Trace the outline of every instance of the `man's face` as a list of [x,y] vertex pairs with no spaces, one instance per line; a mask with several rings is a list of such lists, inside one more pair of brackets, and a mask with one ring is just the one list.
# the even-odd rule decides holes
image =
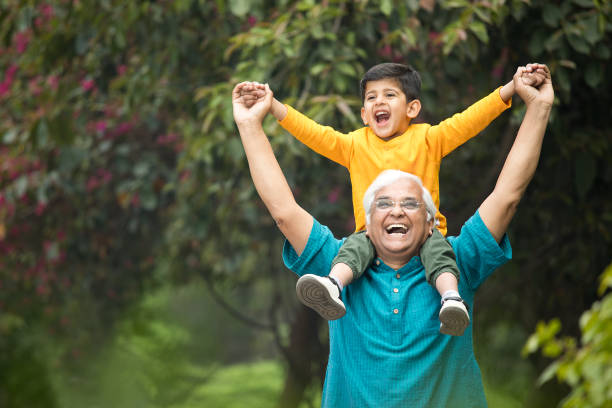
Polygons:
[[[432,231],[434,220],[427,221],[427,213],[422,198],[422,190],[413,180],[400,180],[381,189],[376,193],[371,212],[370,223],[366,226],[367,234],[374,246],[379,257],[388,265],[394,267],[400,267],[407,263],[413,255],[418,255],[421,245],[425,241]],[[411,200],[416,200],[420,205],[415,209],[407,209],[400,206],[401,202],[407,203]],[[376,207],[380,200],[390,200],[395,203],[390,208],[382,209]]]
[[364,95],[364,105],[361,111],[361,116],[364,124],[368,125],[379,138],[386,140],[391,139],[404,133],[407,129],[410,123],[411,117],[408,116],[411,106],[406,100],[406,96],[401,89],[397,80],[393,79],[382,79],[367,82]]

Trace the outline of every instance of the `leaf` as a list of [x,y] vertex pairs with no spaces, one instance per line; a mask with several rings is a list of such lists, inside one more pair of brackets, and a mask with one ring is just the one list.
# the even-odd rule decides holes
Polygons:
[[229,0],[229,7],[231,12],[238,17],[244,17],[249,12],[250,4],[249,0]]
[[469,29],[478,37],[480,41],[486,44],[488,43],[489,39],[488,34],[486,28],[484,24],[480,22],[474,22],[469,25]]
[[542,19],[548,26],[553,28],[558,27],[560,19],[562,17],[560,9],[558,5],[546,4],[542,10]]
[[381,3],[380,8],[381,12],[387,16],[390,16],[393,8],[392,0],[382,0]]
[[541,386],[545,383],[551,379],[557,374],[560,363],[556,361],[552,363],[542,372],[542,373],[539,377],[537,382],[538,386]]
[[584,74],[585,80],[591,88],[597,88],[601,82],[603,78],[602,68],[600,64],[593,63],[588,66]]
[[576,35],[571,34],[566,37],[573,49],[583,54],[589,54],[590,52],[590,47],[586,41],[583,38]]

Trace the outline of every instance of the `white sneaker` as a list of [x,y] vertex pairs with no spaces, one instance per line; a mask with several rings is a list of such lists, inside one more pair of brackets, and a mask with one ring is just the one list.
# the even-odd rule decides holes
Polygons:
[[317,312],[322,317],[327,320],[335,320],[344,316],[346,312],[345,306],[340,297],[340,290],[336,283],[328,276],[324,277],[311,274],[306,274],[299,278],[296,285],[296,290],[298,298],[303,304]]
[[442,306],[439,314],[440,326],[440,332],[444,334],[455,336],[462,336],[470,322],[469,313],[463,300],[459,297],[450,297],[442,300]]

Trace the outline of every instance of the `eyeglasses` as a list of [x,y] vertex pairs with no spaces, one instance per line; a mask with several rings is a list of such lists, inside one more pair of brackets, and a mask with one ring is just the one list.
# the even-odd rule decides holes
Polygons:
[[[382,198],[375,201],[375,208],[378,210],[388,210],[395,207],[397,203],[394,200],[386,198]],[[414,199],[406,199],[399,202],[401,209],[409,211],[413,211],[417,209],[422,206],[422,203]]]

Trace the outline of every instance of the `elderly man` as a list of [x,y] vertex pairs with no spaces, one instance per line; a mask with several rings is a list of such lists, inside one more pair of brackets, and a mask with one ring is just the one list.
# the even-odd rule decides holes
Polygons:
[[[434,288],[427,283],[418,254],[420,247],[432,230],[435,207],[419,179],[412,175],[394,170],[383,172],[371,185],[364,198],[364,207],[367,212],[367,233],[376,250],[377,258],[361,278],[343,290],[342,299],[347,306],[347,314],[341,319],[329,322],[330,352],[322,401],[323,407],[486,407],[480,371],[473,353],[471,324],[461,338],[440,335],[437,313],[431,306],[439,296]],[[458,237],[449,237],[460,271],[459,293],[471,308],[476,290],[493,271],[511,257],[511,248],[505,232],[536,168],[554,95],[549,74],[538,90],[522,82],[524,67],[520,67],[514,77],[515,90],[527,105],[525,116],[493,192],[487,197],[476,212],[463,226]],[[297,204],[261,126],[261,122],[271,106],[272,94],[266,84],[265,95],[252,105],[241,94],[242,87],[253,84],[243,83],[236,86],[233,93],[234,115],[247,156],[253,181],[259,194],[287,241],[283,253],[285,264],[298,275],[311,274],[325,275],[342,242]]]

